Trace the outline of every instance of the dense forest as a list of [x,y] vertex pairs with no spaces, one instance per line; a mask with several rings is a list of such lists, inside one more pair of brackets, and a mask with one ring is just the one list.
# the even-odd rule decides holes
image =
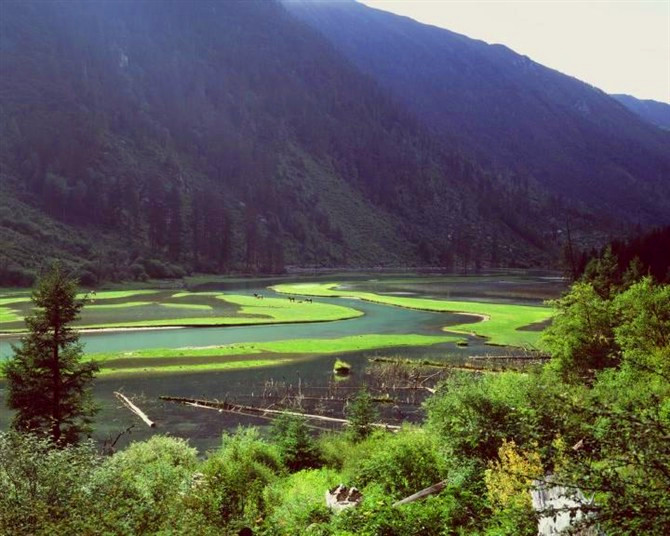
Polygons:
[[573,279],[584,277],[591,280],[600,272],[606,271],[609,278],[620,282],[627,278],[636,278],[642,275],[649,275],[662,283],[670,283],[670,227],[662,227],[644,233],[640,233],[627,240],[613,240],[601,249],[594,249],[580,252],[572,249],[566,245],[564,252],[564,266],[566,274]]
[[93,284],[106,280],[181,276],[187,272],[281,272],[286,265],[319,266],[396,266],[427,265],[457,268],[548,265],[556,260],[567,220],[582,246],[596,244],[619,228],[613,219],[547,191],[529,176],[493,169],[450,138],[440,137],[380,85],[345,59],[327,40],[272,1],[244,2],[108,1],[3,2],[0,24],[0,142],[0,281],[6,285],[28,285],[44,262],[57,257],[78,270],[82,283]]

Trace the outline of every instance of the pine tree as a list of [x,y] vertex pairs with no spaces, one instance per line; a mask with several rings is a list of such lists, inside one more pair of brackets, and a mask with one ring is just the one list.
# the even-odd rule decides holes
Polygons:
[[8,389],[7,406],[17,412],[12,425],[18,430],[34,432],[48,437],[58,446],[77,442],[80,434],[89,432],[91,420],[97,409],[92,402],[89,386],[98,368],[95,363],[81,363],[83,351],[78,332],[70,326],[79,316],[83,301],[77,299],[77,283],[65,273],[60,265],[55,265],[38,283],[32,295],[35,312],[26,318],[28,333],[17,346],[13,346],[14,354],[3,367]]

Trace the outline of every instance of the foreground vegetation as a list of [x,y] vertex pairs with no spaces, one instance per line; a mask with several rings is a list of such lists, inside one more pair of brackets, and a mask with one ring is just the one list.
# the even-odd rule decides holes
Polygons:
[[407,308],[429,311],[458,313],[477,316],[481,321],[475,324],[463,324],[444,327],[445,331],[460,333],[473,333],[487,338],[489,344],[515,346],[537,346],[540,335],[540,331],[523,331],[522,328],[545,322],[551,318],[552,312],[549,307],[481,302],[456,301],[394,296],[344,289],[338,283],[303,283],[299,284],[282,284],[272,287],[276,292],[309,296],[357,298],[366,301]]
[[[536,535],[538,518],[550,517],[562,511],[533,509],[530,492],[539,486],[552,487],[576,500],[568,508],[573,523],[596,526],[609,535],[663,535],[670,524],[670,380],[670,289],[647,278],[621,283],[607,277],[607,262],[595,266],[592,279],[576,283],[566,295],[552,304],[557,316],[541,342],[553,358],[547,365],[530,371],[483,374],[452,371],[425,404],[426,420],[422,426],[405,426],[395,434],[370,426],[378,417],[373,399],[363,391],[349,402],[346,414],[350,424],[345,431],[312,435],[302,417],[279,416],[270,431],[247,428],[223,436],[220,447],[200,458],[185,440],[158,435],[114,453],[110,446],[101,454],[92,443],[56,449],[47,438],[12,432],[0,434],[0,532],[16,534],[237,534],[245,526],[262,535],[515,535]],[[359,506],[337,514],[325,507],[324,491],[340,483],[360,488],[364,499]],[[398,506],[395,502],[437,482],[445,482],[441,491],[421,501]]]

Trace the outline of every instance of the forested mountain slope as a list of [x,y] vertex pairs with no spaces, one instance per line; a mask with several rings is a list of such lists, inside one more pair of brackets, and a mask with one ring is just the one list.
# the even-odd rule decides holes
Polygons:
[[645,99],[638,99],[630,95],[622,94],[613,94],[611,96],[622,104],[627,108],[645,120],[652,124],[670,131],[670,104],[653,100]]
[[491,45],[439,28],[427,25],[351,1],[332,1],[284,0],[290,11],[319,31],[353,62],[391,92],[443,138],[449,138],[487,165],[514,171],[520,180],[533,179],[546,190],[624,220],[649,224],[668,223],[670,219],[670,134],[648,124],[597,88],[543,66],[501,45]]
[[[0,22],[0,129],[0,186],[3,192],[0,219],[0,270],[4,283],[19,284],[46,259],[60,255],[79,266],[85,282],[111,278],[177,275],[186,270],[280,271],[284,263],[355,266],[410,263],[527,264],[552,257],[558,230],[565,222],[565,207],[527,185],[510,182],[488,173],[433,135],[369,78],[343,59],[328,42],[273,1],[246,2],[147,0],[124,2],[106,1],[3,1]],[[592,227],[587,217],[574,217]]]

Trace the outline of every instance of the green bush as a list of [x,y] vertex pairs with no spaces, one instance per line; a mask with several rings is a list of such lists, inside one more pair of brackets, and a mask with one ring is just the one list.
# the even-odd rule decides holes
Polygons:
[[345,412],[350,424],[348,431],[354,440],[361,440],[370,435],[374,428],[372,425],[378,418],[378,413],[371,396],[364,388],[356,396],[347,406]]
[[91,471],[100,462],[92,445],[88,443],[63,449],[57,449],[48,440],[28,434],[2,433],[0,437],[0,534],[25,535],[62,535],[82,533],[86,524],[86,516],[90,508],[95,508],[98,499],[87,495],[85,491]]
[[297,471],[303,469],[318,467],[321,463],[319,453],[316,444],[309,431],[304,418],[298,416],[286,414],[283,414],[273,421],[272,436],[273,441],[278,447],[283,464],[291,471]]
[[275,481],[282,470],[281,456],[277,447],[261,439],[257,428],[241,429],[233,435],[225,435],[220,449],[210,455],[202,467],[202,478],[188,499],[190,507],[200,511],[211,525],[232,531],[246,525],[253,526],[264,513],[265,509],[263,493],[264,488]]
[[423,536],[436,536],[449,533],[444,530],[449,526],[451,511],[454,505],[449,496],[441,496],[431,497],[423,501],[409,504],[394,508],[393,502],[381,486],[371,485],[364,490],[364,499],[359,507],[346,510],[332,518],[329,534],[365,536],[415,536],[419,534]]
[[440,439],[443,450],[448,458],[458,457],[477,461],[483,465],[488,461],[496,458],[503,439],[512,440],[519,446],[525,446],[537,439],[539,415],[531,405],[531,390],[536,377],[512,372],[484,375],[477,377],[470,373],[454,374],[440,386],[438,393],[427,401],[429,431]]
[[331,469],[324,468],[315,470],[304,470],[293,474],[268,486],[263,493],[269,514],[265,523],[268,534],[292,536],[299,534],[323,534],[330,519],[331,514],[325,503],[325,492],[342,482],[340,473]]
[[198,465],[195,449],[191,448],[185,440],[161,436],[155,436],[146,441],[134,443],[105,461],[93,474],[90,493],[98,505],[95,515],[100,530],[123,534],[140,534],[150,529],[154,531],[163,527],[169,528],[172,524],[173,519],[180,516],[183,509],[183,497],[192,488],[192,476]]
[[344,472],[349,482],[361,488],[369,484],[378,484],[390,496],[397,499],[403,498],[444,479],[447,472],[446,465],[434,442],[426,432],[420,429],[406,427],[396,434],[377,432],[359,445],[358,450],[367,455],[352,457],[344,466]]

